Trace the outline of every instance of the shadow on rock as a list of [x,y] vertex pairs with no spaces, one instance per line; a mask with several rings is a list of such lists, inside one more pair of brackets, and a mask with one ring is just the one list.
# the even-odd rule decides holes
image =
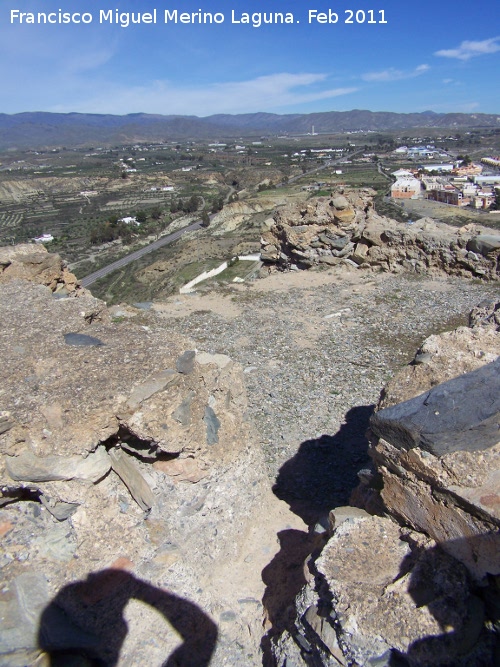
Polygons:
[[453,556],[460,557],[466,548],[480,553],[484,543],[483,535],[449,541],[423,550],[417,549],[404,559],[400,567],[400,577],[407,580],[407,591],[417,610],[425,607],[438,624],[441,634],[424,636],[412,642],[405,653],[393,651],[388,663],[390,667],[429,665],[447,667],[459,666],[488,667],[500,664],[500,636],[491,628],[499,628],[500,616],[500,593],[497,576],[488,575],[479,587],[474,583],[465,566]]
[[[499,664],[500,595],[498,554],[492,554],[487,569],[492,573],[476,580],[461,560],[466,549],[472,549],[479,559],[488,535],[479,535],[436,543],[425,535],[399,526],[388,518],[353,514],[338,525],[316,562],[317,572],[314,603],[294,621],[298,632],[310,647],[305,664],[330,664],[321,662],[324,651],[336,656],[341,647],[343,655],[355,659],[356,663],[374,667],[492,667]],[[291,636],[299,647],[303,647],[296,634]]]
[[266,626],[268,630],[261,643],[264,667],[273,667],[274,663],[271,644],[273,638],[278,636],[285,630],[291,630],[296,615],[295,602],[296,597],[306,582],[305,573],[305,561],[308,555],[313,551],[315,543],[315,536],[299,530],[289,529],[278,533],[280,545],[280,550],[262,572],[262,579],[266,587],[263,599],[263,604],[266,614]]
[[296,455],[281,467],[273,491],[276,496],[287,503],[292,511],[311,527],[309,532],[290,529],[279,532],[280,550],[262,572],[262,580],[267,585],[262,602],[267,616],[267,632],[261,643],[264,667],[273,667],[275,663],[272,647],[273,640],[285,630],[292,632],[295,618],[295,598],[306,582],[305,571],[307,557],[322,546],[322,537],[311,530],[317,522],[325,523],[329,511],[335,507],[347,504],[352,491],[359,483],[357,471],[371,464],[367,454],[368,442],[365,436],[374,406],[359,406],[351,409],[346,415],[344,424],[334,436],[324,435],[317,439],[302,442]]
[[291,510],[300,517],[309,525],[313,525],[325,516],[332,508],[348,504],[351,491],[360,483],[356,473],[362,468],[371,466],[368,454],[368,441],[365,434],[369,426],[369,420],[374,410],[374,406],[359,406],[349,410],[346,414],[344,423],[336,435],[323,435],[317,439],[304,441],[300,446],[297,454],[281,467],[273,489],[274,494],[289,505]]
[[107,569],[88,575],[87,579],[65,586],[45,609],[41,618],[38,639],[39,647],[49,655],[51,667],[67,667],[71,665],[99,667],[112,667],[118,665],[120,654],[128,629],[123,613],[129,600],[136,599],[149,605],[162,614],[184,641],[163,663],[163,667],[208,667],[216,644],[218,632],[215,623],[194,604],[182,598],[155,587],[123,570]]

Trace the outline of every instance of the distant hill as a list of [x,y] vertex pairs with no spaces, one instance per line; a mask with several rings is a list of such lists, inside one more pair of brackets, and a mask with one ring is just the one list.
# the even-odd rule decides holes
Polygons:
[[411,113],[373,112],[365,110],[353,110],[344,112],[330,112],[282,115],[266,113],[241,114],[235,115],[219,114],[206,117],[144,114],[112,115],[69,113],[28,112],[10,115],[0,113],[0,149],[37,147],[109,145],[150,141],[191,139],[211,139],[282,134],[304,134],[311,131],[313,125],[315,133],[330,133],[363,130],[381,131],[420,128],[434,128],[463,129],[475,127],[491,128],[500,127],[500,116],[489,114],[466,114],[458,113],[438,114],[433,112]]

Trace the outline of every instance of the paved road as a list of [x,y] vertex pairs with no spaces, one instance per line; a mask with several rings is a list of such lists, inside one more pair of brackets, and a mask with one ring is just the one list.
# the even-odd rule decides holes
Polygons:
[[191,224],[168,235],[164,236],[150,244],[141,248],[122,258],[110,264],[87,276],[80,281],[83,287],[88,287],[96,281],[114,271],[125,266],[139,258],[157,249],[173,242],[180,238],[185,232],[197,230],[201,227],[201,221],[199,220]]

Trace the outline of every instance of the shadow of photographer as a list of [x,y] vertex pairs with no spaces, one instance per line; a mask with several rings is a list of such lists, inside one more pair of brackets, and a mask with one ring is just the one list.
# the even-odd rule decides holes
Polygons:
[[42,614],[38,636],[38,646],[49,656],[51,667],[67,667],[71,665],[99,667],[113,667],[119,664],[120,652],[128,632],[124,611],[128,602],[133,599],[141,601],[158,611],[181,637],[183,643],[163,662],[162,667],[208,667],[216,645],[218,633],[216,624],[196,605],[176,595],[157,588],[121,569],[105,569],[88,575],[87,579],[70,584],[61,589]]

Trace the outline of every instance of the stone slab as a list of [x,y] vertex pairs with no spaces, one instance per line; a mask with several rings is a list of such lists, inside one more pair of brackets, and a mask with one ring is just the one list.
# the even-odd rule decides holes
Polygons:
[[379,437],[383,438],[399,449],[406,450],[418,447],[437,456],[441,456],[454,451],[476,451],[488,449],[500,441],[499,419],[500,413],[500,357],[496,361],[437,386],[415,398],[379,411],[372,416],[370,424],[373,432]]

